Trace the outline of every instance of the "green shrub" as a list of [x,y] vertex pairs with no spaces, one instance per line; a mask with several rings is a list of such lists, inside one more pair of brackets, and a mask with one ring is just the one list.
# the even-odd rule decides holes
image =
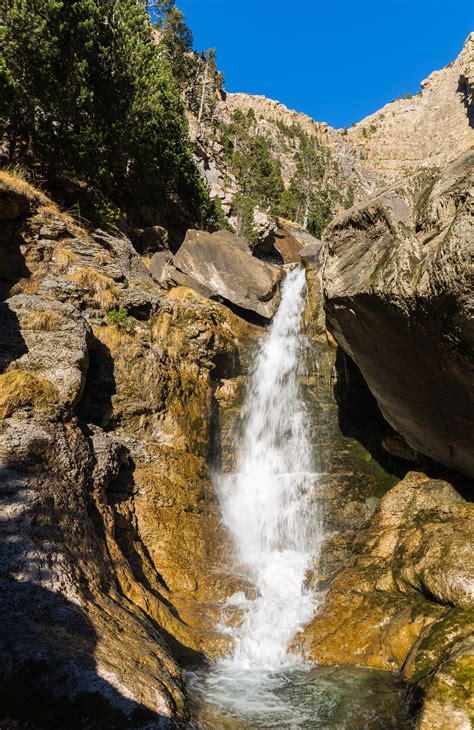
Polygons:
[[128,319],[128,312],[123,306],[118,309],[112,309],[107,312],[107,319],[111,325],[112,324],[118,325],[127,323]]

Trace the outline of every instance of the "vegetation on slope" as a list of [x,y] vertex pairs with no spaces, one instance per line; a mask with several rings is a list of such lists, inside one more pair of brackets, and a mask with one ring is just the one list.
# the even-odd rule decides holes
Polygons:
[[182,29],[175,28],[176,12],[172,2],[160,3],[156,9],[155,19],[164,29],[164,42],[158,45],[144,4],[128,0],[4,0],[0,12],[0,107],[4,162],[26,166],[54,193],[70,204],[78,203],[86,208],[81,211],[97,222],[115,222],[123,211],[132,211],[136,216],[150,208],[156,211],[171,207],[190,223],[203,225],[213,215],[208,194],[193,160],[185,113],[177,81],[183,70],[190,41]]
[[[133,227],[161,224],[184,233],[187,227],[217,228],[230,227],[218,197],[213,202],[194,161],[185,111],[190,112],[197,124],[198,145],[216,139],[222,144],[227,167],[238,182],[231,213],[239,220],[239,232],[255,242],[258,236],[254,223],[254,209],[293,220],[318,237],[333,215],[339,193],[328,182],[329,161],[325,149],[296,125],[275,124],[271,132],[262,131],[253,112],[236,111],[228,123],[219,118],[218,102],[224,80],[216,65],[215,50],[194,53],[192,34],[174,0],[151,3],[134,0],[3,0],[0,11],[0,160],[6,165],[24,167],[36,182],[41,182],[55,198],[93,223],[105,226],[124,220]],[[289,184],[283,185],[280,158],[290,150],[295,171]]]
[[[239,190],[233,201],[233,208],[240,221],[241,232],[252,240],[257,235],[253,225],[253,210],[257,206],[273,215],[293,220],[314,235],[319,236],[334,214],[336,202],[349,206],[352,202],[350,197],[343,202],[339,193],[328,181],[327,176],[330,166],[328,152],[296,124],[291,127],[281,122],[275,124],[277,140],[270,134],[259,133],[257,120],[252,109],[245,114],[237,108],[234,112],[230,122],[219,121],[216,125],[216,136],[223,146],[228,165],[228,170],[235,176]],[[280,157],[282,153],[293,158],[295,170],[289,184],[285,187],[282,177]]]

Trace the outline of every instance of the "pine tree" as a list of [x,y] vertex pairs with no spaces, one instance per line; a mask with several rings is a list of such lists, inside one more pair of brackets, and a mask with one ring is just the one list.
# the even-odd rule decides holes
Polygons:
[[[10,159],[38,168],[51,183],[61,178],[83,181],[95,197],[96,214],[111,218],[120,208],[174,206],[196,223],[208,214],[209,203],[206,191],[192,159],[185,113],[172,71],[171,60],[161,53],[152,37],[150,21],[143,4],[130,0],[4,0],[0,13],[0,84],[9,88],[11,99],[3,104],[2,130],[8,141]],[[172,8],[172,3],[159,3],[162,13]]]
[[192,32],[186,23],[183,13],[172,4],[164,13],[162,18],[158,23],[161,30],[161,46],[171,66],[173,74],[179,86],[183,88],[189,83],[192,76],[195,63],[192,52],[193,40]]

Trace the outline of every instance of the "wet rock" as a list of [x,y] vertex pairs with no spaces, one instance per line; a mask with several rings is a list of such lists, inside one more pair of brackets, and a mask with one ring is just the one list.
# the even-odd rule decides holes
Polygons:
[[254,258],[249,251],[243,249],[242,240],[237,237],[232,237],[228,234],[221,236],[219,232],[212,234],[191,230],[175,257],[174,262],[177,269],[194,279],[212,293],[213,297],[220,297],[231,304],[269,319],[274,314],[278,301],[278,285],[281,275],[277,268]]
[[[427,688],[429,697],[442,697],[441,686],[451,686],[453,702],[441,702],[447,713],[449,703],[457,708],[452,717],[453,727],[457,727],[457,713],[467,713],[463,675],[470,638],[473,631],[473,612],[474,561],[469,547],[473,542],[474,507],[466,502],[448,482],[411,472],[384,496],[367,529],[356,534],[337,535],[325,541],[316,571],[309,578],[311,584],[325,588],[329,579],[330,586],[315,617],[293,641],[311,657],[322,663],[353,663],[395,671],[403,669],[406,680]],[[435,717],[440,711],[426,701],[426,717]],[[449,672],[459,677],[459,686],[448,678]],[[447,668],[446,660],[453,661],[452,669]]]
[[422,632],[405,662],[402,675],[405,681],[415,684],[423,695],[423,702],[417,726],[425,730],[432,727],[458,728],[462,730],[471,726],[474,709],[472,697],[472,680],[474,665],[474,609],[452,609]]
[[470,322],[470,260],[469,245],[472,238],[472,189],[474,154],[467,153],[438,174],[412,177],[336,218],[325,232],[323,281],[328,328],[339,344],[358,366],[388,423],[401,434],[411,449],[468,475],[474,475],[472,441],[474,404],[472,397],[474,391],[469,361],[473,346]]

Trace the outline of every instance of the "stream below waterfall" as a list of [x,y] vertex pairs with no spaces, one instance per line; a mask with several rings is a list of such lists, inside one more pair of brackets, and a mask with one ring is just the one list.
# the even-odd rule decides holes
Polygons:
[[[219,629],[232,638],[233,651],[212,666],[187,672],[193,727],[201,730],[224,728],[371,728],[411,728],[405,709],[402,687],[396,677],[388,673],[347,666],[331,667],[312,664],[288,649],[292,638],[312,617],[318,606],[318,594],[312,591],[306,575],[315,563],[324,534],[343,528],[338,523],[374,509],[379,497],[395,482],[356,440],[341,435],[333,392],[334,353],[325,345],[301,334],[301,323],[305,302],[306,286],[304,269],[294,268],[287,273],[283,286],[280,306],[255,355],[242,410],[233,428],[234,457],[231,469],[223,468],[213,476],[223,521],[233,539],[236,569],[255,589],[236,593],[228,599]],[[320,484],[362,486],[357,503],[342,504],[337,499],[319,498]]]

